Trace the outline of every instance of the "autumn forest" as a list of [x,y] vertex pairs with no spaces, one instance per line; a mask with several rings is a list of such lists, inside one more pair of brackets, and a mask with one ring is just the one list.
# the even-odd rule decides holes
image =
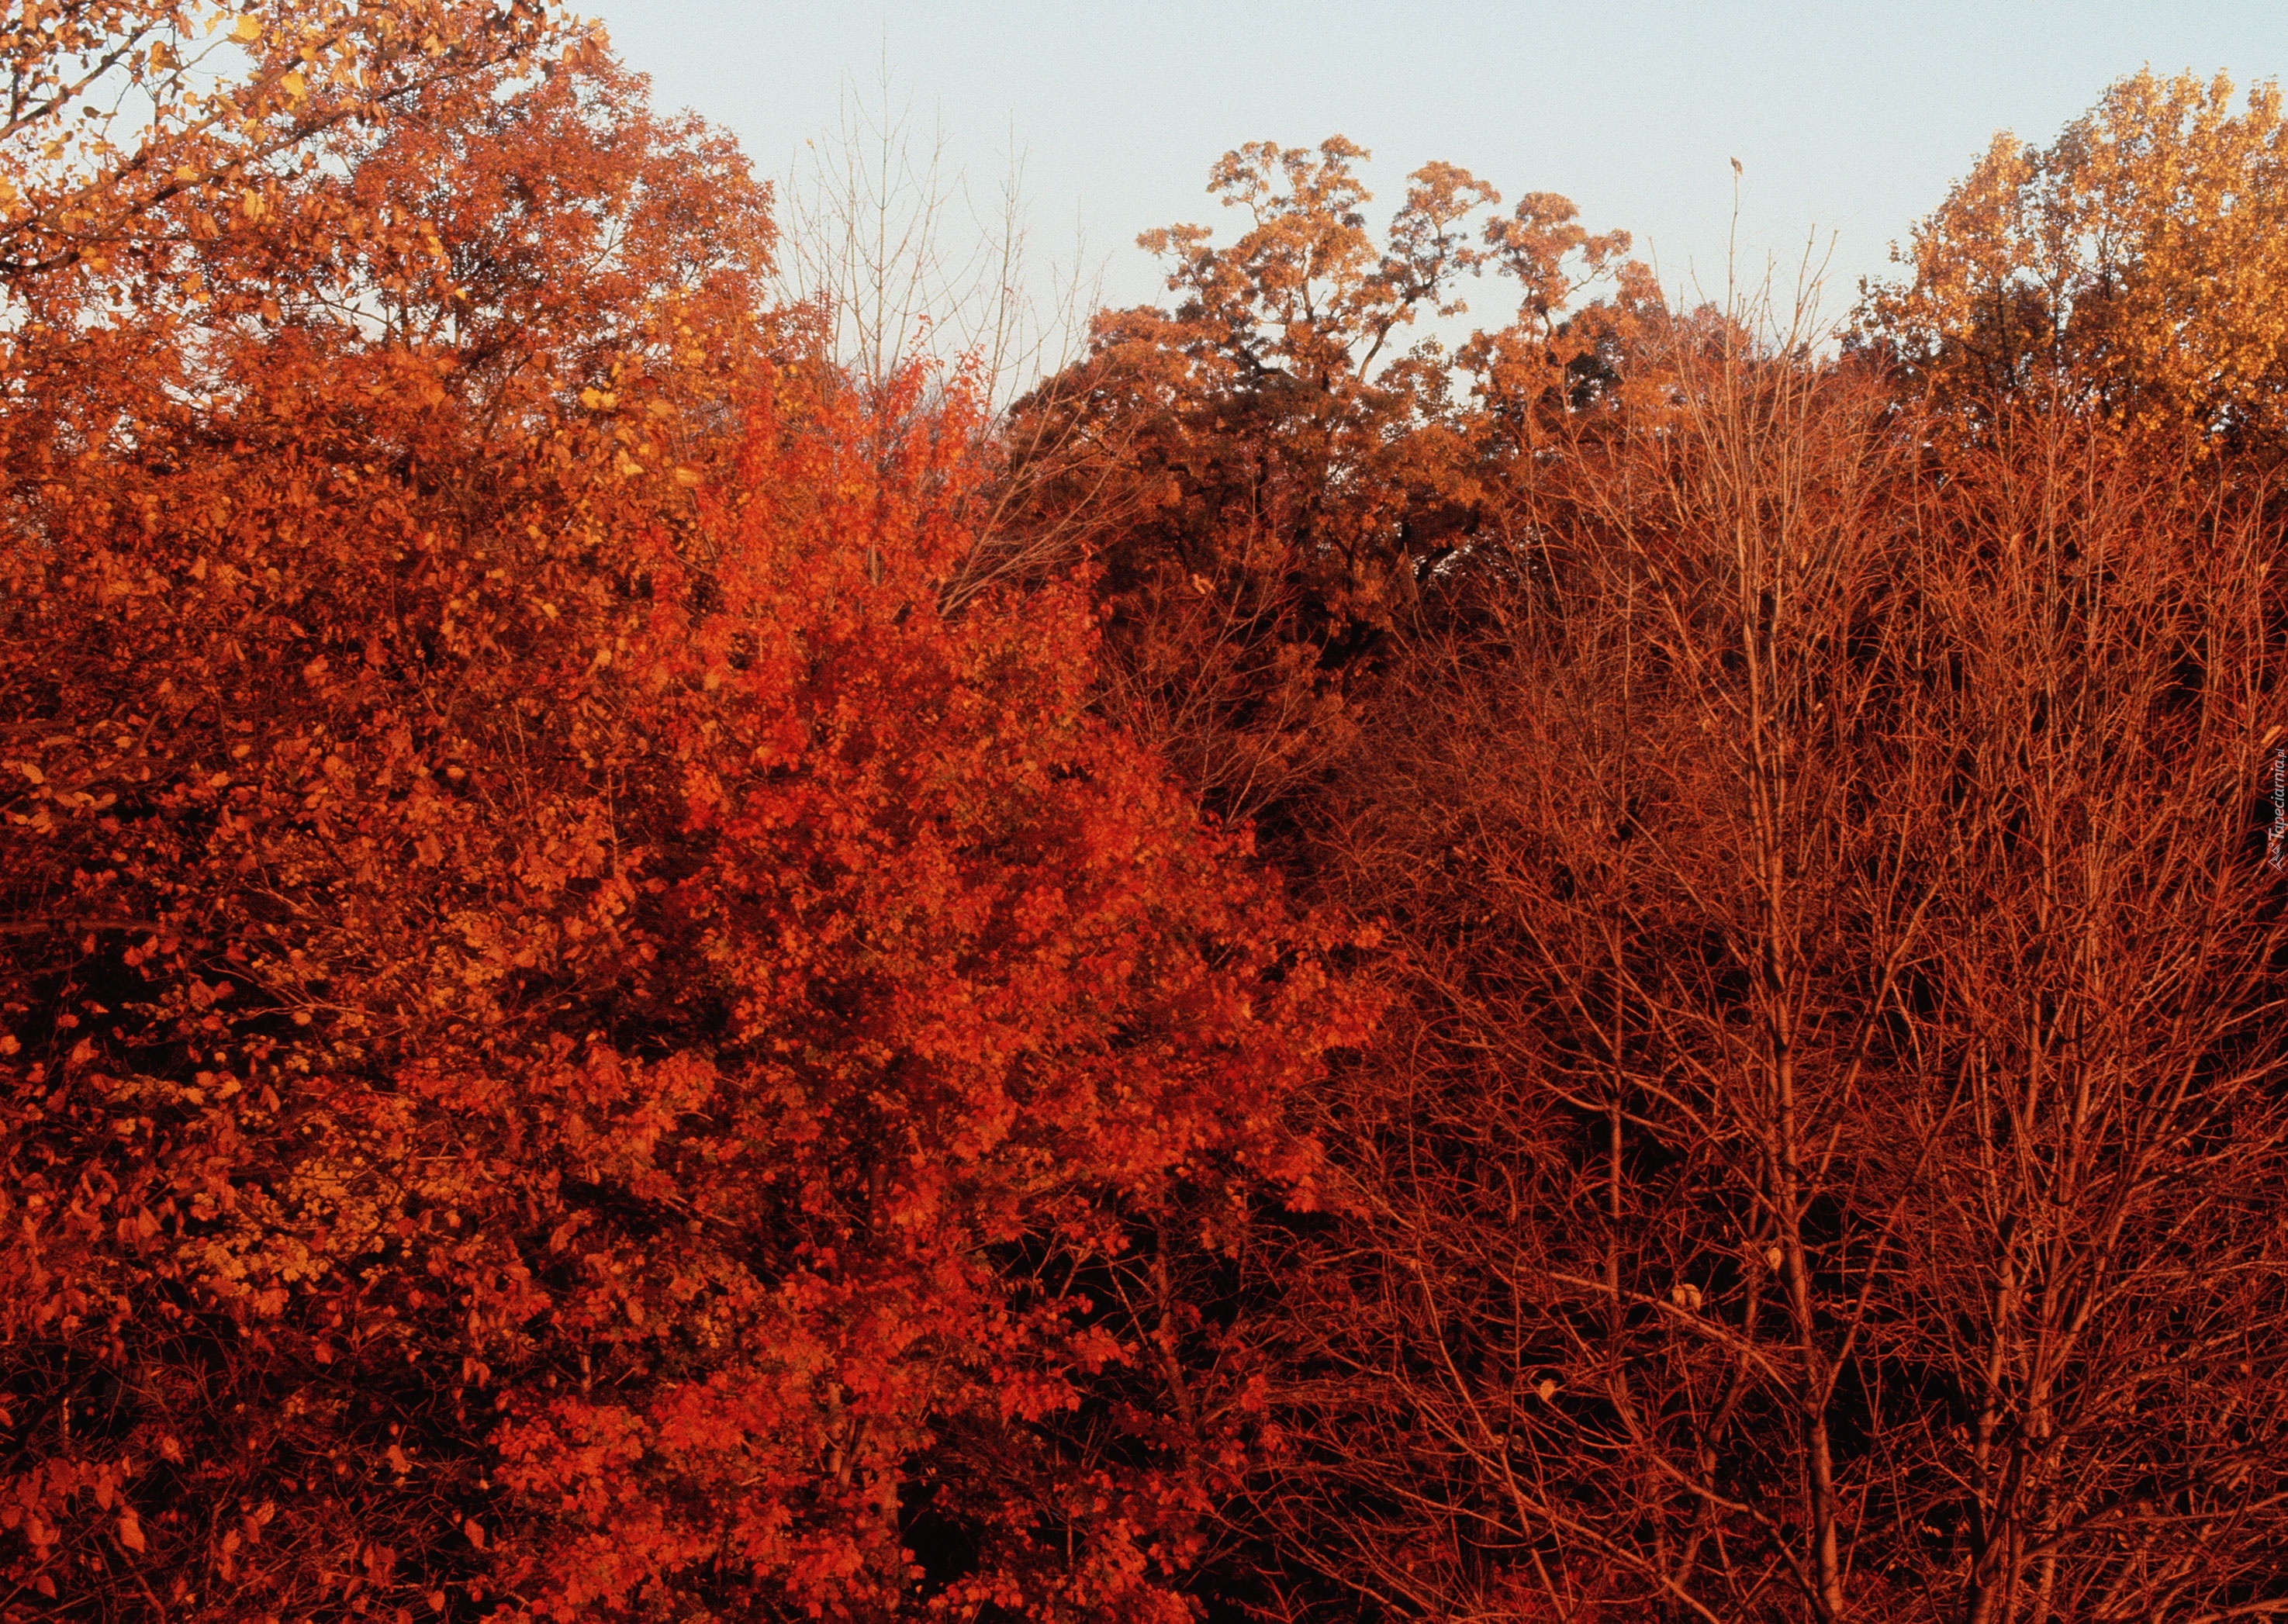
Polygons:
[[1160,306],[1098,310],[1069,359],[1013,380],[980,349],[853,351],[841,290],[788,297],[785,265],[833,253],[711,126],[658,112],[599,33],[538,0],[25,0],[0,30],[0,1620],[1214,1624],[2026,1624],[2288,1618],[2288,131],[2276,88],[2136,74],[2043,145],[2001,138],[1827,319],[1769,279],[1687,304],[1573,202],[1437,162],[1374,200],[1349,139],[1209,153],[1203,224],[1145,232],[1167,275]]

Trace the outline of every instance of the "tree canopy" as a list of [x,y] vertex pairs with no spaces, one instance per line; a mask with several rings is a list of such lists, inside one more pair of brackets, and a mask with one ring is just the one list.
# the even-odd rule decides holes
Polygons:
[[[1148,757],[1090,709],[1098,626],[1078,581],[941,604],[970,544],[962,515],[982,469],[973,387],[910,367],[878,392],[841,381],[760,294],[773,245],[768,193],[719,135],[647,112],[641,82],[544,20],[470,6],[359,19],[338,61],[289,13],[221,20],[247,53],[211,154],[147,194],[140,178],[181,146],[163,101],[150,144],[80,161],[93,205],[47,207],[8,283],[0,967],[0,1606],[158,1617],[590,1618],[1010,1609],[1047,1618],[1179,1617],[1172,1592],[1237,1413],[1158,1427],[1153,1235],[1257,1185],[1306,1201],[1315,1161],[1281,1105],[1356,1020],[1316,964],[1320,939]],[[163,11],[83,20],[120,62],[172,59],[187,20]],[[263,136],[249,114],[282,61],[343,103]],[[365,95],[405,44],[411,79]]]
[[1879,343],[1913,372],[1953,392],[1991,395],[2054,388],[2088,400],[2143,431],[2279,443],[2288,399],[2288,131],[2276,83],[2254,85],[2237,111],[2229,79],[2162,78],[2147,69],[2111,85],[2096,107],[2043,148],[2004,133],[1912,235],[1905,281],[1870,288],[1860,314],[1862,342]]

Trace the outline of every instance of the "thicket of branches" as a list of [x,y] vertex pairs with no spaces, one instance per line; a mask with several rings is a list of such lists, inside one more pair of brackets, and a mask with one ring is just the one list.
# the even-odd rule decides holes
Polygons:
[[[1097,313],[1082,354],[1009,400],[1021,312],[985,297],[965,365],[915,353],[946,192],[892,148],[847,155],[788,218],[719,135],[647,112],[640,82],[542,8],[398,0],[350,8],[60,4],[9,20],[0,290],[0,1618],[537,1619],[2217,1620],[2288,1615],[2288,1117],[2280,461],[2288,408],[2288,137],[2273,92],[2132,78],[2048,150],[1999,145],[1919,231],[1899,284],[1869,289],[1843,345],[1760,297],[1682,310],[1568,202],[1427,164],[1374,232],[1355,144],[1242,147],[1211,173],[1240,231],[1157,230],[1171,305]],[[1514,305],[1451,351],[1415,333],[1469,291]]]

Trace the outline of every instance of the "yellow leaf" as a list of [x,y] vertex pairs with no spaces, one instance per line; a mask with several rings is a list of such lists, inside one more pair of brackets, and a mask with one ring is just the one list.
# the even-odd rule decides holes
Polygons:
[[118,1526],[118,1541],[125,1549],[142,1554],[147,1549],[144,1536],[135,1512],[130,1508],[122,1510]]
[[232,31],[230,37],[234,41],[243,44],[252,43],[260,37],[260,23],[253,17],[249,15],[241,17]]

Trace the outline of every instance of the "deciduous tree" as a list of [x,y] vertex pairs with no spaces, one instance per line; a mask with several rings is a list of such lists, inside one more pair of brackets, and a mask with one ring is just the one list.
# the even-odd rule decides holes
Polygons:
[[593,49],[441,78],[314,138],[314,159],[226,217],[195,187],[140,205],[123,301],[80,260],[24,274],[10,361],[0,903],[0,1607],[117,1617],[891,1615],[932,1606],[1067,1619],[1179,1617],[1172,1590],[1221,1462],[1216,1415],[1163,1430],[1165,1303],[1123,1300],[1155,1233],[1255,1188],[1307,1191],[1312,1161],[1280,1105],[1347,1021],[1300,927],[1144,753],[1089,712],[1097,622],[1077,582],[943,609],[979,469],[974,392],[910,367],[876,392],[848,388],[762,309],[768,199],[722,139],[644,109],[640,84]]
[[1676,409],[1593,446],[1539,511],[1549,569],[1471,631],[1416,645],[1352,768],[1321,799],[1321,882],[1387,923],[1402,965],[1381,1042],[1323,1093],[1333,1219],[1268,1253],[1254,1289],[1289,1456],[1255,1481],[1293,1616],[2037,1619],[2256,1615],[2279,1607],[2275,1343],[2284,1311],[2270,1197],[2288,1147],[2282,1101],[2278,886],[2250,826],[2249,793],[2269,769],[2275,530],[2260,498],[2210,506],[2199,481],[2120,431],[2062,413],[1942,457],[1851,370],[1803,367],[1785,345],[1678,356]]
[[[1517,442],[1492,424],[1542,414],[1570,387],[1592,392],[1597,355],[1612,361],[1625,317],[1570,327],[1579,290],[1612,269],[1626,234],[1589,235],[1565,199],[1535,193],[1506,217],[1481,218],[1499,195],[1460,167],[1436,162],[1418,169],[1378,242],[1366,225],[1362,147],[1338,136],[1312,150],[1258,142],[1224,155],[1209,188],[1249,224],[1227,247],[1198,225],[1147,232],[1139,243],[1168,261],[1176,308],[1106,312],[1097,319],[1090,354],[1015,414],[1020,432],[1036,413],[1058,417],[1058,432],[1040,437],[1063,466],[1032,483],[1033,526],[1076,501],[1089,503],[1088,544],[1107,569],[1121,712],[1229,815],[1259,814],[1325,770],[1348,736],[1344,674],[1413,611],[1422,583],[1499,509],[1497,469]],[[1410,327],[1464,313],[1459,284],[1490,265],[1521,282],[1518,319],[1465,350],[1479,388],[1434,335],[1406,344]],[[1623,280],[1633,297],[1648,294],[1634,271]]]
[[1861,343],[1882,347],[1911,372],[1967,403],[2058,392],[2146,432],[2277,447],[2288,377],[2288,134],[2276,84],[2259,83],[2237,111],[2229,79],[2160,78],[2149,69],[2113,84],[2095,107],[2041,148],[2004,133],[1912,235],[1904,281],[1869,287],[1859,317]]

